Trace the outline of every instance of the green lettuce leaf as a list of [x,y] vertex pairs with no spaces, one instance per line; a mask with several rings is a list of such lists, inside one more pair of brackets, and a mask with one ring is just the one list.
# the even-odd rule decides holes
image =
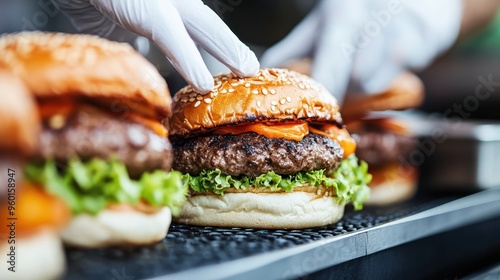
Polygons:
[[184,203],[187,192],[187,185],[183,183],[181,173],[174,171],[168,172],[159,170],[143,174],[137,181],[130,178],[124,164],[112,159],[104,160],[95,158],[86,162],[75,159],[70,160],[66,166],[59,169],[53,159],[40,164],[28,164],[25,170],[26,178],[30,181],[37,182],[50,193],[59,197],[66,202],[74,214],[85,213],[96,214],[108,205],[116,203],[134,204],[142,200],[156,207],[168,206],[174,215],[178,215],[180,211],[180,206]]
[[251,187],[262,188],[268,188],[272,191],[281,191],[292,192],[294,188],[306,184],[316,187],[324,186],[334,188],[336,195],[335,199],[340,203],[347,203],[352,202],[356,210],[362,209],[363,203],[368,197],[370,190],[368,186],[372,177],[368,172],[368,165],[364,162],[360,162],[355,155],[352,155],[342,161],[332,177],[329,177],[324,174],[324,170],[318,170],[307,172],[301,172],[291,175],[280,175],[273,172],[269,172],[256,177],[243,176],[235,177],[223,174],[220,169],[203,171],[197,176],[192,176],[188,174],[183,175],[184,182],[194,191],[199,192],[212,192],[221,195],[229,188],[234,188],[244,190]]

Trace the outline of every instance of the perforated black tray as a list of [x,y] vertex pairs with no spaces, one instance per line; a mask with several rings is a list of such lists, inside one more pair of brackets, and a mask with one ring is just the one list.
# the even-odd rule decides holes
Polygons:
[[300,230],[269,230],[230,228],[197,227],[173,224],[166,239],[155,245],[143,248],[120,248],[91,250],[77,249],[67,249],[67,255],[68,269],[64,279],[107,279],[126,280],[152,278],[164,276],[168,279],[178,276],[185,279],[219,278],[216,274],[217,269],[211,271],[209,276],[197,274],[196,278],[191,278],[189,272],[200,268],[213,267],[233,261],[267,254],[273,252],[277,252],[307,244],[312,244],[338,237],[349,236],[357,232],[364,232],[381,225],[443,205],[455,200],[460,197],[419,197],[409,202],[392,207],[380,208],[366,208],[361,211],[355,211],[347,207],[343,220],[333,225],[323,227]]

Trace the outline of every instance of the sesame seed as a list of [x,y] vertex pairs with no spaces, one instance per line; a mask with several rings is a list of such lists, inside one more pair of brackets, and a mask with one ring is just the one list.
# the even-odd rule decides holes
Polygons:
[[227,80],[229,78],[225,77],[220,78],[223,80]]
[[204,98],[200,95],[196,97],[196,100],[201,100]]
[[321,195],[321,190],[319,189],[317,189],[316,193],[317,195]]
[[261,107],[261,102],[259,101],[257,101],[257,107],[261,108],[259,107]]
[[263,87],[262,92],[265,96],[266,95],[268,94],[268,90],[264,88]]
[[276,105],[279,103],[276,101],[271,101],[271,105]]
[[234,92],[235,90],[232,88],[231,88],[227,91],[230,93]]
[[286,99],[281,99],[280,101],[280,105],[281,103],[282,105],[286,103]]
[[194,105],[194,107],[198,107],[201,103],[201,101],[197,101]]
[[327,190],[325,193],[325,196],[329,196],[329,192]]
[[220,92],[223,94],[227,93],[227,89],[222,89]]
[[204,102],[208,104],[209,104],[213,101],[209,98],[205,98],[207,99],[204,99]]
[[276,94],[276,90],[272,89],[271,88],[270,92],[272,95]]
[[250,83],[247,82],[247,84],[246,82],[244,86],[248,88],[249,86],[250,88]]
[[183,98],[182,97],[181,102],[185,103],[189,100],[187,98]]
[[262,81],[263,79],[264,81],[264,77],[263,76],[259,76],[258,79]]
[[189,99],[189,102],[194,102],[196,99],[192,97]]
[[276,111],[276,106],[274,105],[272,105],[271,108],[272,111]]
[[305,88],[304,84],[300,83],[302,84],[299,84],[299,88],[301,89],[305,89]]
[[258,90],[252,90],[252,93],[257,95],[259,93]]
[[291,97],[287,96],[286,99],[287,102],[290,103],[291,103],[292,99],[291,101]]
[[238,83],[231,83],[231,86],[236,86],[234,87],[238,86]]

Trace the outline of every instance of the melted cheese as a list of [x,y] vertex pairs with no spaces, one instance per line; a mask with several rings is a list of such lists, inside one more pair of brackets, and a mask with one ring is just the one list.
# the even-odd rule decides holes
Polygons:
[[356,142],[349,134],[346,129],[339,128],[335,125],[326,124],[322,125],[320,129],[317,129],[309,125],[305,122],[301,123],[281,124],[274,124],[272,125],[260,123],[247,125],[233,126],[220,128],[214,131],[214,134],[239,134],[247,132],[255,132],[268,138],[282,138],[295,141],[300,141],[310,132],[330,138],[337,141],[344,150],[344,159],[356,151]]
[[260,123],[247,125],[233,126],[220,128],[213,132],[216,134],[239,134],[247,132],[255,132],[268,138],[283,138],[288,140],[301,141],[309,132],[308,126],[306,122],[302,123],[280,124],[271,125]]

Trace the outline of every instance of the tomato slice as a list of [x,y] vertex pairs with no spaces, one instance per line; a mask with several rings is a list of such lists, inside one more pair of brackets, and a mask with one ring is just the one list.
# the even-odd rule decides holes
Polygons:
[[39,105],[39,109],[40,117],[44,120],[46,120],[53,116],[58,115],[62,115],[60,116],[66,117],[72,113],[75,109],[77,105],[75,100],[67,99],[60,100],[55,100],[40,102]]
[[[56,115],[60,115],[64,117],[67,117],[78,108],[79,105],[76,100],[72,99],[65,99],[61,100],[54,100],[41,102],[39,105],[39,109],[40,115],[43,120],[46,120]],[[125,118],[129,120],[143,125],[147,127],[157,134],[164,137],[168,137],[168,132],[166,128],[157,120],[145,117],[136,113],[129,113],[125,115]]]
[[310,132],[330,138],[337,141],[344,150],[344,158],[345,158],[354,153],[356,149],[356,142],[345,129],[338,128],[336,125],[324,124],[318,129],[315,128],[309,125],[305,122],[299,123],[277,124],[268,124],[260,123],[245,125],[223,127],[214,131],[214,134],[239,134],[252,131],[269,138],[283,138],[289,140],[300,141]]
[[162,125],[159,121],[142,116],[138,114],[133,113],[129,113],[126,118],[132,121],[143,125],[147,127],[157,134],[157,135],[165,137],[168,137],[168,132],[165,126]]
[[[63,226],[69,219],[71,215],[70,211],[63,201],[54,196],[48,194],[39,187],[25,184],[15,195],[15,204],[12,209],[9,209],[9,199],[1,206],[0,215],[3,221],[15,221],[16,227],[16,231],[20,234],[26,234],[35,231],[39,228],[43,227],[58,228]],[[8,227],[2,227],[0,230],[3,233],[8,230]],[[15,220],[7,219],[9,218],[15,218]]]

